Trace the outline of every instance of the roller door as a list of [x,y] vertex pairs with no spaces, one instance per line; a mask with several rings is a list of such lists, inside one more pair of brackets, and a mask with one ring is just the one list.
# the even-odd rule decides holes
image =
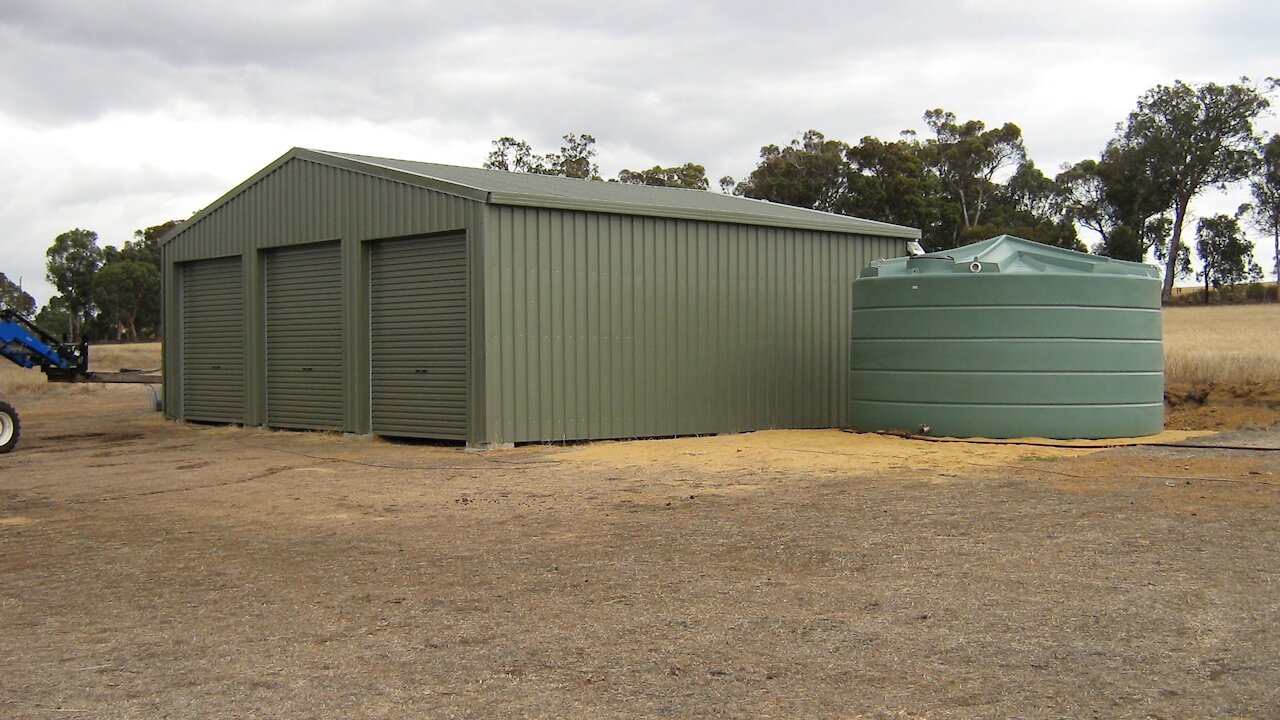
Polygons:
[[382,241],[372,244],[370,272],[371,310],[371,417],[373,433],[388,435],[462,440],[467,436],[467,309],[468,291],[465,237]]
[[266,330],[266,424],[275,427],[310,429],[341,429],[344,423],[343,389],[341,260],[340,247],[337,242],[273,250],[264,256]]
[[244,418],[244,301],[241,258],[235,257],[186,263],[181,266],[181,361],[182,417],[189,420],[243,423]]

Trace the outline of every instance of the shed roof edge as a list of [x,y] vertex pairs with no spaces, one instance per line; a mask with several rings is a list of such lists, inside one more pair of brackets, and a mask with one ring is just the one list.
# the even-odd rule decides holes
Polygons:
[[[384,165],[365,159],[358,160],[325,151],[294,147],[193,215],[159,239],[159,245],[167,245],[194,225],[292,160],[301,159],[401,182],[487,204],[609,213],[797,229],[909,239],[920,239],[922,231],[910,227],[789,206],[788,210],[812,213],[812,218],[782,218],[720,210],[704,210],[648,204],[587,200],[530,194],[493,192],[480,188]],[[742,198],[766,204],[773,204],[762,200]]]
[[594,201],[583,201],[566,198],[550,198],[544,196],[494,192],[490,194],[490,204],[512,206],[595,212],[748,225],[911,239],[917,239],[922,235],[917,229],[845,216],[832,216],[814,211],[815,217],[811,219],[778,218],[721,211],[701,211],[667,206]]

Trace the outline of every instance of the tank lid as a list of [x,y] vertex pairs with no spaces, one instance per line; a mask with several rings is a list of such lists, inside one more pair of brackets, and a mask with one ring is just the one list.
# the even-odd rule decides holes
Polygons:
[[861,277],[871,277],[916,274],[1094,274],[1119,275],[1157,279],[1161,276],[1159,271],[1151,265],[1118,260],[1051,246],[1008,235],[1002,235],[965,246],[912,257],[902,257],[874,262],[861,273]]

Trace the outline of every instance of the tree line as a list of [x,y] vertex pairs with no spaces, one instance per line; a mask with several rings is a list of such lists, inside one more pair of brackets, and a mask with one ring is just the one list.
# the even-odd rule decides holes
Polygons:
[[[924,132],[907,129],[891,140],[868,136],[852,144],[811,129],[787,143],[762,146],[756,166],[741,181],[725,175],[717,185],[725,193],[920,228],[926,249],[942,250],[1005,233],[1060,247],[1086,251],[1079,229],[1092,233],[1092,252],[1119,259],[1142,262],[1151,254],[1164,265],[1164,294],[1167,299],[1176,279],[1192,275],[1191,250],[1199,257],[1205,292],[1262,278],[1245,226],[1267,234],[1274,244],[1280,278],[1280,134],[1262,138],[1253,126],[1268,110],[1278,83],[1273,77],[1258,85],[1244,78],[1232,84],[1175,82],[1145,91],[1096,157],[1065,165],[1051,178],[1028,156],[1021,129],[1011,121],[995,126],[938,108],[923,113]],[[37,311],[34,299],[0,272],[0,305],[34,316],[41,327],[76,338],[135,340],[158,336],[160,329],[160,238],[181,221],[173,220],[137,231],[122,247],[99,246],[96,232],[77,228],[58,235],[46,252],[47,278],[59,292]],[[558,151],[539,154],[526,141],[504,136],[493,141],[485,168],[603,181],[596,160],[595,138],[588,134],[566,134]],[[704,165],[687,163],[636,170],[624,169],[607,181],[708,191],[711,186]],[[1247,182],[1252,200],[1233,213],[1199,217],[1190,236],[1191,203],[1208,189],[1222,189]]]
[[160,238],[182,221],[172,220],[134,232],[134,238],[118,248],[112,245],[100,247],[98,234],[90,230],[76,228],[58,235],[46,251],[46,278],[59,291],[37,312],[34,298],[0,272],[0,307],[12,308],[30,317],[44,330],[73,339],[110,339],[135,341],[159,336],[161,308]]
[[[756,167],[740,181],[728,175],[718,182],[725,193],[920,228],[926,249],[943,250],[1005,233],[1056,246],[1139,262],[1151,255],[1164,266],[1163,292],[1167,299],[1176,280],[1192,275],[1191,250],[1200,258],[1202,268],[1196,275],[1209,289],[1262,279],[1245,225],[1271,236],[1277,254],[1276,274],[1280,277],[1280,134],[1262,138],[1253,126],[1268,110],[1278,82],[1271,77],[1258,85],[1245,77],[1232,84],[1175,82],[1145,91],[1097,156],[1063,166],[1053,177],[1046,175],[1027,153],[1021,129],[1011,121],[993,127],[978,119],[963,120],[941,107],[924,112],[925,132],[907,129],[891,140],[868,136],[853,144],[812,129],[786,144],[762,146]],[[539,155],[526,141],[504,136],[494,141],[485,168],[600,180],[593,135],[567,134],[559,151]],[[707,190],[710,185],[703,165],[692,163],[634,171],[625,169],[608,181]],[[1242,183],[1248,183],[1253,200],[1233,213],[1200,217],[1190,238],[1191,203],[1209,189],[1224,189]],[[1093,234],[1089,248],[1079,236],[1080,228]]]

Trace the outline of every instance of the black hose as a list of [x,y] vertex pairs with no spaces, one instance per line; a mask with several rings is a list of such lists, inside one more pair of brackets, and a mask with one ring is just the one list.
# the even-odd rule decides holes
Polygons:
[[1010,439],[1006,440],[998,439],[948,438],[893,431],[859,431],[845,428],[841,430],[853,434],[874,434],[883,436],[937,443],[956,443],[990,445],[1014,445],[1084,450],[1132,447],[1158,447],[1196,449],[1215,449],[1266,452],[1280,451],[1279,447],[1257,447],[1238,445],[1204,445],[1181,442],[1122,442],[1087,445],[1076,445],[1063,442]]

